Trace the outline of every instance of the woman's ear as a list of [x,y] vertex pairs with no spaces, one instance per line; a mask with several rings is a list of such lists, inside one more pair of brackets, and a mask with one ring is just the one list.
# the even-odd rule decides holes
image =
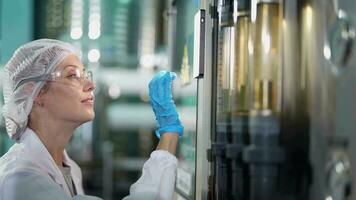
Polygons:
[[44,105],[42,96],[43,96],[41,93],[41,91],[34,100],[34,105],[36,106],[43,107],[43,105]]
[[45,83],[43,87],[40,90],[38,94],[34,100],[34,105],[36,105],[42,107],[44,106],[44,96],[46,92],[47,92],[49,88],[49,84],[47,83]]

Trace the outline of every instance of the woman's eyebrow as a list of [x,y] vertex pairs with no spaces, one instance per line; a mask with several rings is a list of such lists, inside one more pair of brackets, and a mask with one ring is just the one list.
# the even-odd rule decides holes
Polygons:
[[83,71],[87,70],[84,68],[86,67],[81,67],[76,65],[70,64],[69,65],[65,65],[63,69],[66,69],[68,67],[74,67],[78,68]]

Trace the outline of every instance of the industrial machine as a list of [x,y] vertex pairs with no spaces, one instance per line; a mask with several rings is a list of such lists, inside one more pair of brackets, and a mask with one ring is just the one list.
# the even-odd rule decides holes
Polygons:
[[[175,199],[246,199],[250,200],[271,199],[295,200],[304,199],[316,200],[355,199],[354,168],[356,156],[355,151],[355,133],[356,110],[354,104],[356,97],[355,85],[356,67],[356,53],[354,48],[356,15],[352,12],[356,7],[356,2],[349,0],[301,0],[297,1],[281,0],[202,0],[194,13],[205,13],[203,30],[196,26],[201,26],[202,18],[194,24],[194,40],[204,41],[204,45],[190,41],[199,51],[193,55],[194,59],[203,58],[204,72],[189,82],[196,83],[197,90],[195,143],[192,147],[195,153],[195,170],[190,171],[178,169]],[[193,9],[179,5],[190,5],[193,1],[176,0],[172,6],[179,17],[181,12],[188,16],[193,16]],[[181,30],[193,30],[190,21],[175,25],[177,35],[181,34]],[[181,59],[183,54],[175,53],[176,59]],[[201,63],[196,64],[192,62],[194,68],[199,69]],[[183,152],[178,152],[178,157],[185,158]],[[182,192],[182,187],[187,189],[188,193]],[[184,163],[184,159],[180,159],[180,166]]]

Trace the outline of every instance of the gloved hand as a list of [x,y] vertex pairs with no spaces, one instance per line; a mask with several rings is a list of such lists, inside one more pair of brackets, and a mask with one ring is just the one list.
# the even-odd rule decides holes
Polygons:
[[176,110],[176,107],[173,100],[172,91],[172,81],[175,79],[176,75],[174,72],[161,71],[155,75],[149,84],[149,94],[151,101],[151,105],[153,109],[158,124],[158,128],[156,131],[156,135],[159,139],[163,133],[168,132],[175,132],[182,136],[183,134],[183,127],[179,119],[179,116]]

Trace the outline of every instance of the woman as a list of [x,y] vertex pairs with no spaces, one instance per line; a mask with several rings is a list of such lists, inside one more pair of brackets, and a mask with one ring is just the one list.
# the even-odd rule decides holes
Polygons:
[[[87,200],[100,198],[84,195],[82,184],[81,169],[68,156],[65,149],[75,129],[83,123],[93,120],[94,116],[93,106],[94,102],[93,90],[95,86],[92,80],[92,73],[86,70],[80,60],[81,56],[79,52],[69,44],[60,41],[48,39],[41,39],[26,44],[20,47],[5,66],[3,75],[4,85],[3,91],[5,103],[3,110],[7,132],[16,142],[0,160],[0,200],[51,200],[82,199]],[[178,117],[171,93],[171,84],[176,75],[170,72],[159,72],[149,84],[149,92],[153,109],[158,125],[157,136],[161,138],[156,151],[152,152],[148,161],[144,165],[141,178],[130,188],[130,195],[124,199],[172,199],[177,161],[174,155],[179,135],[183,134],[183,128]]]

